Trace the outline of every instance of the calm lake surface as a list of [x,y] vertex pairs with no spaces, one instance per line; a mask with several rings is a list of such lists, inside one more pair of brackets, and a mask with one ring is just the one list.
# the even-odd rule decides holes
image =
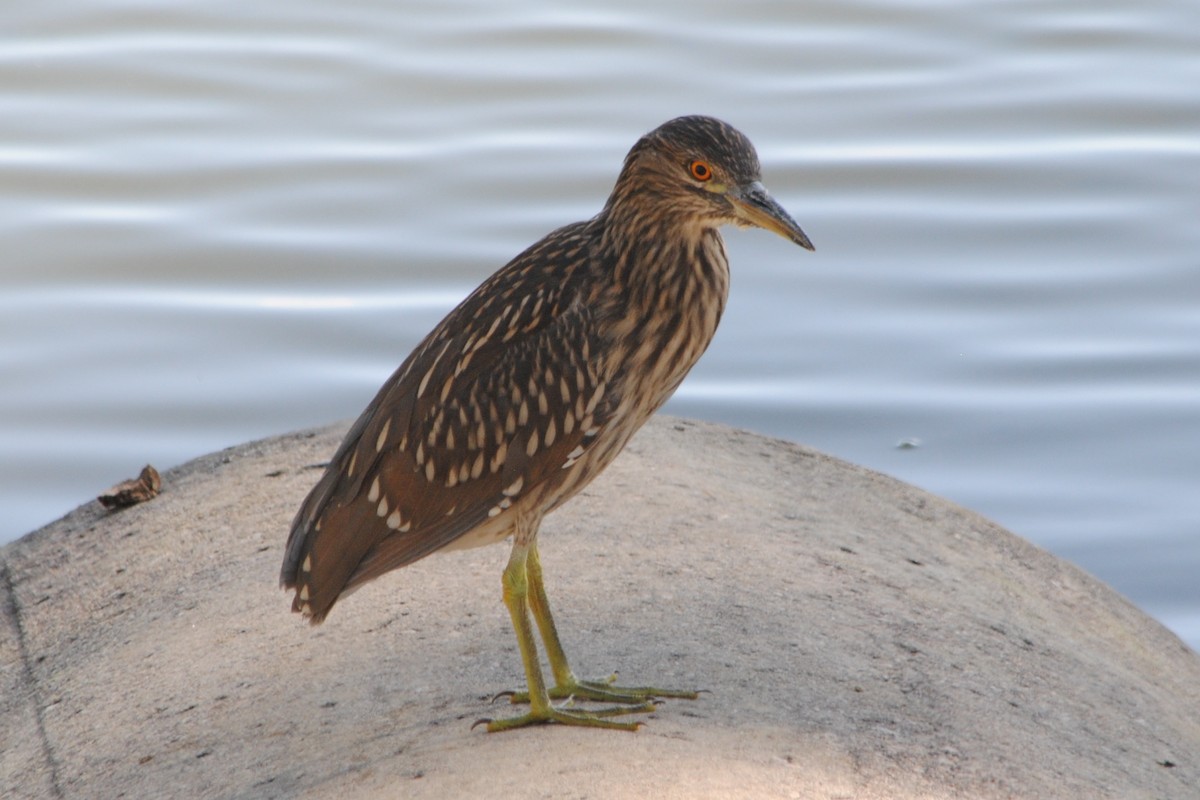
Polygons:
[[0,541],[8,541],[65,513],[149,462],[162,469],[226,445],[355,416],[419,338],[479,281],[545,232],[599,210],[628,148],[641,133],[680,113],[708,113],[732,121],[757,143],[768,186],[814,239],[816,254],[759,231],[727,233],[734,278],[730,307],[715,342],[668,409],[806,443],[952,498],[1095,573],[1200,648],[1200,31],[1194,2],[1164,0],[1000,2],[679,2],[543,3],[25,3],[6,9],[0,46]]

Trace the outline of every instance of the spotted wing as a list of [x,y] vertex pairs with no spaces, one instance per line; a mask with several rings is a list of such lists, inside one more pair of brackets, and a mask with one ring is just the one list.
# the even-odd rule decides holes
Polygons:
[[298,589],[293,607],[319,622],[340,595],[373,578],[443,548],[484,525],[502,525],[530,493],[551,490],[604,427],[612,407],[586,291],[586,279],[579,255],[568,250],[579,239],[569,227],[550,236],[497,273],[454,310],[394,373],[352,429],[294,521],[283,570],[283,585]]

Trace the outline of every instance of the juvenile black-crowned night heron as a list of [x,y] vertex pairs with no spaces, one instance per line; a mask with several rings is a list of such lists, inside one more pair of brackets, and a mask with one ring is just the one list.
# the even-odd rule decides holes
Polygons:
[[[809,238],[760,183],[760,164],[750,140],[728,124],[702,115],[674,119],[642,137],[631,150],[605,207],[594,218],[558,229],[522,253],[478,287],[425,338],[385,384],[351,429],[292,523],[281,574],[282,585],[296,590],[292,608],[319,624],[343,593],[439,550],[515,541],[501,583],[524,663],[528,690],[513,699],[530,702],[529,712],[512,718],[487,721],[490,732],[545,722],[634,730],[639,725],[611,717],[654,710],[657,697],[696,697],[692,692],[577,680],[567,662],[547,603],[536,539],[542,518],[582,489],[612,461],[642,424],[669,398],[709,344],[728,298],[729,270],[719,225],[762,226],[810,250]],[[543,679],[531,616],[540,631],[555,683],[549,689]],[[592,712],[550,703],[566,697],[609,704]]]

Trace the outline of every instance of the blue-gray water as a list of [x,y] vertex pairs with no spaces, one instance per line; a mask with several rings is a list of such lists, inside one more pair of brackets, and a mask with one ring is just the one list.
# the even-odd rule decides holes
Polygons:
[[161,469],[229,444],[355,415],[420,336],[477,282],[543,233],[599,210],[627,148],[642,132],[679,113],[710,113],[733,121],[757,142],[768,185],[815,240],[814,255],[760,231],[728,233],[735,283],[728,313],[714,344],[669,409],[800,441],[910,481],[981,512],[1103,578],[1200,647],[1200,88],[1200,26],[1189,0],[994,2],[678,2],[535,3],[28,3],[7,8],[0,41],[0,537],[6,541],[57,517],[150,461]]

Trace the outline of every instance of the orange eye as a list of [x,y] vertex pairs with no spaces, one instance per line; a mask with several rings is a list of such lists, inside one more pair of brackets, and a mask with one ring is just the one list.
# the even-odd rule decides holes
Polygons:
[[710,180],[713,175],[712,170],[707,162],[700,160],[695,160],[690,163],[688,170],[691,176],[695,179],[702,182]]

